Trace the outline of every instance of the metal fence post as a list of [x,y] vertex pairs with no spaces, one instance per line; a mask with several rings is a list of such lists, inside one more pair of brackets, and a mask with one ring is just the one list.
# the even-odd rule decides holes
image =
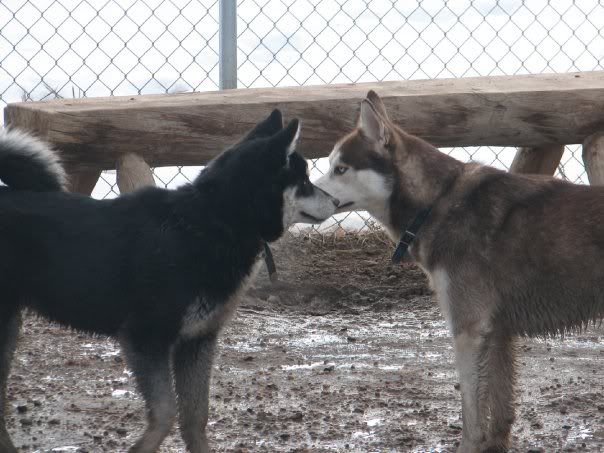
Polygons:
[[237,0],[219,0],[219,89],[226,89],[237,88]]

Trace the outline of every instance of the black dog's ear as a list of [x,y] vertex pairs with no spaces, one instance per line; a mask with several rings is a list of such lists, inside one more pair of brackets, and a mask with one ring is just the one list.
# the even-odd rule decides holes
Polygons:
[[257,138],[268,137],[273,135],[282,130],[283,126],[282,114],[279,109],[274,109],[271,113],[267,118],[260,122],[245,136],[242,141],[245,141]]
[[292,119],[286,127],[272,137],[271,142],[273,150],[281,154],[281,156],[286,158],[294,152],[298,141],[300,132],[300,124],[298,119]]

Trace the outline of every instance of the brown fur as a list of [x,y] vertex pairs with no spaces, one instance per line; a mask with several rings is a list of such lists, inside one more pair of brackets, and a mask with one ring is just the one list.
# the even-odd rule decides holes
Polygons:
[[367,98],[385,129],[382,141],[371,141],[361,126],[338,142],[340,161],[354,169],[369,168],[380,174],[391,186],[388,217],[380,219],[395,238],[420,210],[431,206],[432,210],[410,250],[411,255],[430,277],[454,338],[462,393],[464,426],[460,451],[504,451],[509,445],[509,434],[514,418],[515,336],[548,336],[579,328],[604,316],[604,187],[586,187],[547,177],[512,174],[484,166],[462,163],[442,153],[421,139],[407,134],[389,121],[384,103],[371,91]]

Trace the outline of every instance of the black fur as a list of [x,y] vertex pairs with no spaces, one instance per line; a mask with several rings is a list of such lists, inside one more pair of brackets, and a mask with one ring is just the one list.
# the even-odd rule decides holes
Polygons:
[[6,185],[18,190],[39,191],[62,191],[64,186],[64,174],[57,158],[49,147],[32,137],[18,131],[2,130],[0,134],[0,179]]
[[[252,270],[264,241],[274,241],[283,234],[283,191],[295,185],[301,190],[308,182],[305,160],[297,152],[287,157],[287,150],[298,129],[297,119],[283,129],[281,114],[276,109],[266,120],[258,124],[242,141],[213,160],[192,183],[175,190],[147,188],[109,200],[99,200],[60,191],[59,176],[54,181],[25,153],[19,157],[29,165],[30,175],[20,165],[20,171],[0,154],[0,175],[10,187],[0,187],[0,330],[13,329],[23,308],[28,307],[50,319],[78,330],[115,337],[124,345],[129,366],[134,370],[138,383],[149,408],[149,431],[160,437],[170,428],[172,397],[166,389],[171,347],[181,351],[190,339],[183,339],[181,329],[192,304],[198,302],[200,319],[221,310]],[[14,346],[6,335],[0,335],[0,364],[6,371]],[[222,320],[220,316],[199,335],[204,339],[193,343],[213,344]],[[13,451],[4,427],[4,417],[0,409],[0,451]],[[144,451],[156,447],[151,434],[146,434],[131,451]],[[197,379],[208,381],[211,349],[189,354],[206,358],[205,369]],[[181,421],[195,426],[186,429],[203,431],[208,416],[205,420],[185,420],[189,414],[181,412]],[[207,445],[189,444],[190,451],[205,451]],[[5,390],[5,373],[0,372],[2,396]],[[22,182],[24,178],[35,183],[28,191]],[[192,432],[182,433],[191,439],[205,437]],[[188,375],[178,383],[191,382],[190,370]],[[159,421],[162,406],[167,420]]]

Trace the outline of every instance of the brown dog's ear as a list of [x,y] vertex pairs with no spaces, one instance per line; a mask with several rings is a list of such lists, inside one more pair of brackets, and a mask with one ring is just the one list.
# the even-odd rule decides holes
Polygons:
[[366,99],[370,101],[373,105],[377,113],[387,120],[388,118],[386,108],[382,100],[375,91],[371,90],[367,93]]
[[389,131],[380,115],[377,112],[373,104],[368,100],[366,99],[361,102],[361,110],[358,123],[358,127],[366,138],[370,140],[378,143],[384,146],[389,142]]

